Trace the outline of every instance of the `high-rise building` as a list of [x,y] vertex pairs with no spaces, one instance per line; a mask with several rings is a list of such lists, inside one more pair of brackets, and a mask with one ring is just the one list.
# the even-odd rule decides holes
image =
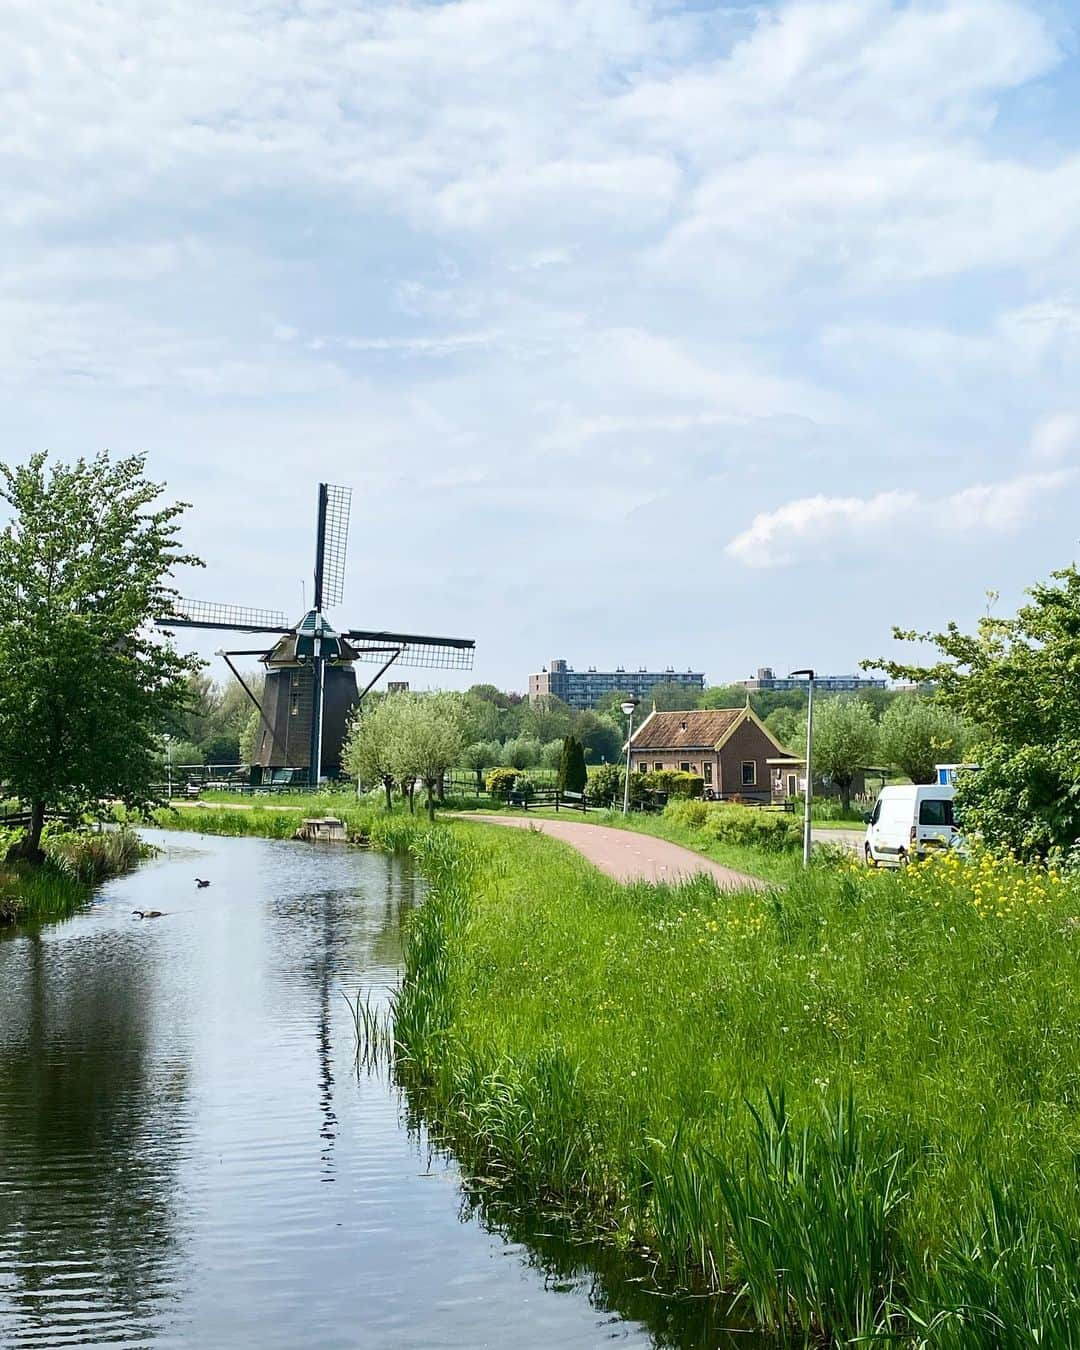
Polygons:
[[[735,682],[737,686],[751,692],[784,691],[805,689],[808,682],[805,676],[777,677],[771,667],[760,667],[755,678]],[[855,675],[815,675],[815,690],[820,691],[836,692],[869,689],[883,689],[887,687],[885,678],[872,678]]]
[[587,709],[614,693],[626,693],[645,703],[655,685],[675,683],[686,686],[688,709],[696,702],[696,698],[705,685],[705,674],[691,670],[681,672],[669,667],[662,671],[649,671],[642,667],[633,672],[620,666],[613,671],[600,672],[594,666],[578,672],[564,660],[555,658],[539,673],[529,675],[529,697],[531,701],[547,695],[554,696],[576,709]]

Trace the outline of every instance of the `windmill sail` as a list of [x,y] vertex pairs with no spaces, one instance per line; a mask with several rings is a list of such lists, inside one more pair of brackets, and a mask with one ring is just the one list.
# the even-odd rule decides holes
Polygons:
[[314,605],[317,611],[340,604],[343,597],[351,499],[351,489],[335,485],[321,484],[319,496]]
[[286,633],[293,630],[284,612],[187,599],[179,599],[174,602],[172,615],[157,621],[158,627],[187,627],[239,631],[257,633]]
[[382,663],[388,654],[399,651],[396,664],[417,668],[472,670],[476,643],[472,640],[380,631],[350,630],[343,634],[354,651],[356,660]]

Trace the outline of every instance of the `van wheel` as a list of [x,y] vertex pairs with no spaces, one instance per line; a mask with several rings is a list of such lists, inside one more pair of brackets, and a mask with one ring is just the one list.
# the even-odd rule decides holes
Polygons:
[[907,867],[909,863],[909,855],[905,850],[901,849],[898,854],[898,866],[902,869]]
[[867,843],[864,847],[865,863],[868,868],[877,868],[877,863],[872,853],[870,845]]

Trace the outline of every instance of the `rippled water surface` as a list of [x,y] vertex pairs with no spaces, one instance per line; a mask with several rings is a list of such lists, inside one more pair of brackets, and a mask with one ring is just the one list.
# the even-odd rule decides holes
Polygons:
[[[92,909],[65,923],[0,936],[0,1342],[1,1346],[412,1347],[704,1346],[722,1343],[703,1309],[654,1299],[598,1253],[572,1249],[536,1215],[493,1233],[463,1207],[457,1170],[404,1125],[402,1102],[386,1079],[356,1071],[353,1019],[343,995],[364,991],[381,1001],[398,978],[400,918],[420,899],[420,883],[402,864],[378,855],[262,840],[161,834],[162,857],[104,888]],[[138,921],[133,907],[166,910],[161,919]],[[197,874],[213,884],[197,891]]]

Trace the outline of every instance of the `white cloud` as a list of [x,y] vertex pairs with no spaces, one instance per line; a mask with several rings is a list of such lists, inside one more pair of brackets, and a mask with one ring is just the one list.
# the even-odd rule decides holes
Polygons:
[[1080,446],[1080,418],[1075,413],[1065,412],[1055,414],[1044,419],[1037,425],[1032,436],[1031,451],[1032,457],[1038,461],[1049,463],[1057,463],[1071,456]]
[[750,526],[727,543],[725,553],[750,568],[776,568],[802,561],[860,554],[869,548],[892,555],[923,546],[936,536],[936,547],[947,550],[956,537],[984,533],[1007,533],[1016,531],[1031,520],[1041,503],[1074,478],[1072,470],[1024,475],[1000,483],[978,484],[937,498],[909,490],[884,492],[868,498],[817,495],[792,501],[774,510],[756,515]]

